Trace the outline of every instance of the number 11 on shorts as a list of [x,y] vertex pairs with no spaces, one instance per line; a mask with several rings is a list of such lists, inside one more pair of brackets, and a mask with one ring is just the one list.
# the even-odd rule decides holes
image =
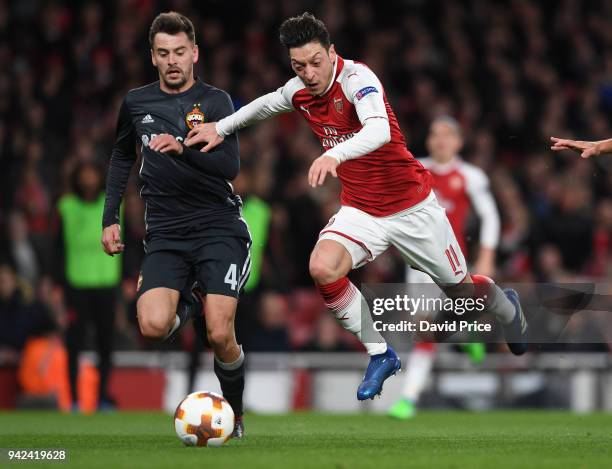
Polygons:
[[463,273],[458,257],[452,245],[449,245],[449,248],[446,249],[445,252],[447,258],[455,275],[455,276],[459,275]]
[[237,273],[237,265],[235,264],[231,264],[226,274],[224,281],[225,283],[230,285],[231,286],[231,290],[235,291],[238,284]]

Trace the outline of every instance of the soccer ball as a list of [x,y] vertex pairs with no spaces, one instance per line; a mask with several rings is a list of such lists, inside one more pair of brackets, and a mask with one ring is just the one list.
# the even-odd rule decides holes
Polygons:
[[234,413],[228,402],[218,393],[201,391],[189,394],[178,405],[174,415],[175,428],[177,435],[186,446],[201,446],[216,447],[220,446],[230,438],[234,429]]

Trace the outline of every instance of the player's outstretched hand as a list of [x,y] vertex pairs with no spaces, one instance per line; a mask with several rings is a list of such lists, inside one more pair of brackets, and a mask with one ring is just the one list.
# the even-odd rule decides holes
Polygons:
[[199,125],[195,127],[189,132],[185,141],[185,146],[192,146],[198,144],[207,143],[200,151],[203,152],[207,152],[218,145],[224,140],[224,136],[219,135],[216,130],[216,122],[211,122]]
[[332,176],[337,177],[336,169],[339,163],[336,159],[330,156],[322,155],[313,162],[310,168],[308,176],[308,182],[310,186],[315,187],[323,185],[327,174],[331,173]]
[[120,233],[121,229],[119,224],[115,224],[107,226],[103,229],[102,238],[101,242],[105,253],[111,256],[123,252],[124,248],[124,245],[121,241],[121,237]]
[[183,151],[183,148],[180,142],[176,140],[176,138],[169,134],[164,133],[157,136],[150,141],[149,146],[150,150],[157,151],[163,153],[171,153],[180,155]]
[[579,141],[568,139],[563,139],[555,137],[551,137],[552,144],[551,149],[555,151],[567,150],[571,150],[576,151],[580,153],[582,158],[588,158],[592,156],[597,156],[601,153],[596,142]]

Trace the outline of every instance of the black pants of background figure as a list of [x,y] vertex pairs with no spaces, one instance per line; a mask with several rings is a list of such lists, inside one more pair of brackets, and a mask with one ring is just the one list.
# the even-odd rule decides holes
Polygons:
[[79,365],[79,353],[85,345],[89,325],[93,326],[95,331],[94,337],[96,350],[98,354],[99,392],[99,400],[108,399],[107,384],[112,365],[111,361],[117,292],[116,288],[103,288],[99,289],[72,289],[67,292],[67,303],[70,310],[68,327],[66,333],[66,344],[68,353],[69,371],[69,379],[73,402],[78,402],[78,392],[77,381]]

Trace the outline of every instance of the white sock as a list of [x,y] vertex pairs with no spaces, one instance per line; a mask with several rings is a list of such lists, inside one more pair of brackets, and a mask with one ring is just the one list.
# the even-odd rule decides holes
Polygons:
[[[357,336],[364,346],[369,356],[385,353],[387,350],[387,345],[385,340],[378,331],[374,329],[372,318],[366,301],[361,293],[352,282],[349,282],[348,288],[337,301],[327,305],[333,312],[336,318],[344,328]],[[363,336],[363,331],[367,331],[367,336],[368,342],[364,342]]]
[[435,358],[435,349],[429,350],[425,349],[415,348],[409,355],[402,393],[404,398],[416,404],[428,380]]

